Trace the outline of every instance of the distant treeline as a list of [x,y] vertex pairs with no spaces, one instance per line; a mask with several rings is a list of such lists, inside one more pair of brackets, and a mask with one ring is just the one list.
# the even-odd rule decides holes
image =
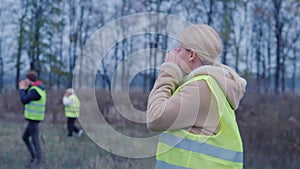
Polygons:
[[[73,71],[78,57],[85,44],[94,32],[117,18],[140,12],[160,12],[174,15],[193,23],[205,23],[210,25],[218,31],[222,39],[224,48],[221,58],[222,62],[232,67],[239,73],[249,78],[253,78],[273,93],[296,89],[296,82],[299,77],[299,61],[300,23],[300,2],[296,0],[272,0],[260,1],[238,0],[196,0],[190,1],[172,0],[158,0],[154,1],[144,0],[139,1],[131,0],[105,1],[85,0],[19,0],[17,1],[1,1],[0,8],[0,90],[7,86],[4,80],[10,76],[14,77],[13,81],[16,89],[22,73],[30,69],[37,71],[47,87],[57,88],[72,86]],[[166,31],[166,35],[152,33],[126,38],[121,41],[116,41],[115,45],[103,60],[98,63],[97,77],[100,81],[98,85],[107,88],[113,86],[112,77],[119,64],[137,50],[153,48],[165,50],[173,47],[172,39],[168,37]],[[146,92],[151,87],[157,74],[156,68],[142,72],[137,76],[142,76],[143,81],[142,85]],[[164,55],[150,49],[150,57],[142,63],[146,67],[156,67],[162,63]],[[130,65],[122,65],[121,86],[128,82],[128,72],[132,70]],[[148,30],[163,29],[166,20],[162,20],[155,25],[149,25]],[[122,30],[110,38],[116,38],[123,35],[127,28],[125,23]]]

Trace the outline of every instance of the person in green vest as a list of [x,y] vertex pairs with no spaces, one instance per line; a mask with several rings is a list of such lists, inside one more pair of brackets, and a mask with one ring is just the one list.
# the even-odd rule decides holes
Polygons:
[[[25,107],[24,112],[24,117],[28,122],[27,126],[23,134],[22,138],[30,153],[31,157],[30,162],[33,163],[40,164],[42,155],[41,150],[39,139],[39,123],[44,120],[45,115],[46,101],[46,92],[42,82],[38,80],[38,76],[35,71],[31,71],[26,74],[26,79],[19,82],[19,92],[21,100]],[[29,139],[31,136],[31,142]]]
[[160,72],[148,99],[147,114],[147,125],[149,129],[162,132],[159,136],[156,157],[156,169],[185,169],[189,168],[196,169],[243,169],[243,146],[234,111],[238,109],[240,101],[244,95],[247,82],[233,70],[219,61],[222,49],[222,45],[220,37],[212,27],[204,24],[198,24],[187,27],[179,36],[178,47],[173,51],[166,54],[165,61],[160,68]]
[[73,132],[78,133],[76,134],[80,137],[83,133],[83,131],[76,126],[75,125],[75,120],[79,117],[80,113],[80,101],[72,88],[70,88],[66,90],[66,91],[63,98],[63,103],[65,107],[65,115],[67,118],[67,124],[68,132],[68,136],[71,137],[73,136]]

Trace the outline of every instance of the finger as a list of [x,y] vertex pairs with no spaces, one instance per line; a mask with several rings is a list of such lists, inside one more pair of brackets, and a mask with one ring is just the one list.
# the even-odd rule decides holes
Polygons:
[[174,52],[168,52],[165,59],[166,62],[173,62],[176,57]]
[[167,52],[165,58],[165,62],[168,62],[170,59],[170,52]]

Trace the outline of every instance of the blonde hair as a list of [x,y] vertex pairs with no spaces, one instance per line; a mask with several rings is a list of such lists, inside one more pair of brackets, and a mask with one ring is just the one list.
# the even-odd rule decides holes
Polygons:
[[73,88],[69,88],[65,91],[68,93],[74,94],[75,93]]
[[232,77],[236,82],[238,82],[240,77],[238,76],[236,72],[229,67],[223,64],[219,61],[219,57],[222,51],[222,43],[220,38],[218,34],[213,28],[208,25],[204,24],[196,24],[198,25],[193,25],[186,28],[181,34],[179,38],[179,44],[184,48],[192,51],[196,53],[200,59],[203,65],[209,65],[221,67],[227,70]]

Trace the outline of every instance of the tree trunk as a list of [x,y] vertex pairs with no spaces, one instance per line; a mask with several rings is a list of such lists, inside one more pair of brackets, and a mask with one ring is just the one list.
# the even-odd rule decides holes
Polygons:
[[154,51],[154,62],[153,69],[154,67],[153,72],[151,84],[151,86],[155,86],[154,85],[156,79],[157,69],[156,70],[157,64],[157,56],[158,58],[157,54],[158,56],[157,52],[160,38],[160,35],[158,34],[155,35]]
[[4,68],[3,59],[1,55],[1,49],[2,45],[0,42],[0,94],[2,92],[3,88],[3,82]]
[[[267,71],[267,80],[266,78],[267,82],[267,84],[270,88],[271,84],[271,30],[269,30],[269,32],[267,44],[267,56],[268,62],[267,60],[268,65],[267,68],[268,66]],[[271,29],[270,27],[269,29]]]
[[124,39],[122,42],[122,49],[121,64],[122,71],[121,74],[122,74],[121,77],[121,87],[123,90],[126,85],[125,82],[126,84],[125,65],[125,58],[127,54],[128,50],[127,52],[128,48],[128,44],[127,39]]
[[33,1],[33,12],[34,17],[32,22],[33,28],[33,36],[31,40],[32,45],[31,48],[31,56],[30,58],[32,59],[30,64],[30,68],[31,70],[35,70],[39,75],[41,71],[40,60],[41,49],[40,48],[40,34],[42,23],[43,22],[42,19],[42,11],[41,3],[39,2]]
[[[0,39],[0,93],[2,92],[3,88],[3,77],[4,69],[3,65],[4,66],[3,62],[2,53],[2,42],[3,44],[2,40],[3,40],[1,36]],[[1,33],[3,33],[3,29],[5,28],[1,27]],[[2,13],[0,10],[0,19],[2,14]]]
[[[64,65],[60,63],[63,63],[63,28],[61,28],[59,32],[60,33],[59,42],[59,61],[61,66],[62,66]],[[63,74],[62,72],[65,70],[61,69],[62,70],[60,74],[58,75],[57,76],[57,80],[56,82],[57,86],[57,90],[59,89],[61,82],[61,77]]]
[[235,70],[238,74],[239,72],[239,62],[240,58],[239,60],[240,54],[239,49],[239,45],[235,36],[234,41],[235,55]]
[[294,94],[296,90],[296,80],[297,76],[296,78],[297,72],[297,53],[295,48],[293,51],[293,55],[294,55],[292,59],[292,67],[293,71],[292,76],[292,90]]
[[[118,58],[119,43],[120,42],[116,42],[116,44],[114,48],[114,71],[116,71],[118,66],[119,59]],[[116,83],[111,84],[113,85],[113,88],[116,88]]]
[[213,3],[214,5],[213,0],[209,0],[209,9],[207,13],[208,19],[207,24],[210,25],[212,24],[212,20],[213,8]]
[[[147,79],[148,72],[150,72],[149,68],[147,71],[146,69],[143,73],[144,77],[143,75],[143,89],[144,93],[148,90],[147,87],[147,83],[148,77]],[[147,41],[149,38],[147,37],[151,35],[145,34],[144,33],[144,38],[145,40],[144,45],[144,49],[147,49],[148,47]],[[148,63],[150,63],[146,61],[145,63],[144,61],[145,67],[148,67]]]
[[67,86],[70,87],[72,86],[72,82],[74,66],[76,44],[77,38],[78,40],[78,35],[76,30],[75,29],[75,19],[77,16],[76,10],[76,6],[73,1],[69,1],[68,4],[70,10],[69,15],[69,26],[71,30],[70,29],[69,40],[69,48],[68,55],[69,69],[68,67],[69,75],[68,82]]
[[20,19],[19,31],[18,44],[16,63],[15,68],[16,66],[16,71],[15,86],[17,90],[19,88],[18,84],[20,80],[20,76],[21,62],[21,57],[23,45],[24,31],[24,20],[26,16],[27,12],[27,7],[24,7],[24,5],[22,5],[25,10]]
[[278,93],[279,91],[279,85],[280,75],[283,76],[279,73],[281,73],[281,53],[281,49],[282,31],[283,25],[280,20],[280,12],[281,8],[282,0],[274,0],[273,2],[275,10],[274,21],[275,19],[275,26],[276,44],[276,61],[275,78],[275,92]]
[[229,44],[230,37],[231,31],[231,19],[230,14],[231,16],[231,12],[228,6],[228,1],[224,1],[223,4],[224,13],[223,18],[223,24],[221,32],[222,37],[223,41],[223,55],[222,60],[223,64],[227,64],[227,51]]
[[285,65],[286,59],[285,55],[283,55],[281,54],[282,61],[281,66],[281,91],[284,92],[285,92],[285,74],[286,70]]
[[40,46],[40,35],[41,23],[40,25],[41,20],[42,10],[40,5],[38,8],[38,10],[36,14],[36,20],[35,33],[35,37],[36,45],[35,43],[36,49],[36,69],[35,69],[39,75],[41,73],[40,58],[41,51]]

